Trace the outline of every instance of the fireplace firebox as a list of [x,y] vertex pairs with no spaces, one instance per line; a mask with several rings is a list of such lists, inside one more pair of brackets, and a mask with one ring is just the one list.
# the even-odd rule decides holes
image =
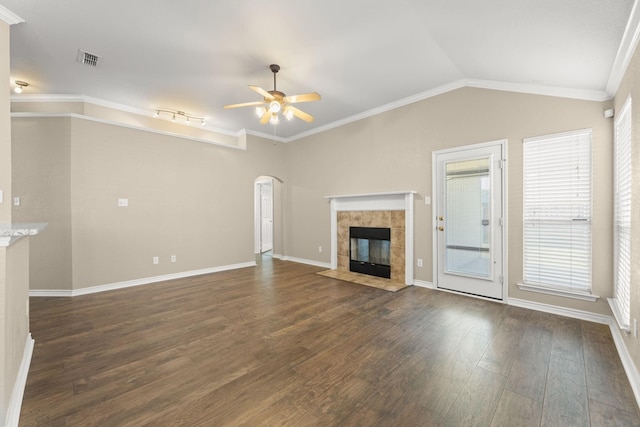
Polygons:
[[361,273],[384,278],[391,278],[390,255],[390,240],[391,232],[390,228],[364,227],[349,227],[350,249],[350,271]]

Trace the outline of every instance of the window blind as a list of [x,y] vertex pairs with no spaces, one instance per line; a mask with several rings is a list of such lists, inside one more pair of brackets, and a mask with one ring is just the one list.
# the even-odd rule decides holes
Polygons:
[[631,260],[631,185],[632,181],[631,162],[631,133],[632,129],[631,106],[631,98],[628,98],[623,107],[616,117],[614,125],[615,136],[614,203],[614,275],[615,291],[613,301],[610,301],[614,315],[621,328],[630,329],[630,282]]
[[566,291],[591,292],[591,141],[591,129],[526,139],[524,139],[524,284],[559,289]]

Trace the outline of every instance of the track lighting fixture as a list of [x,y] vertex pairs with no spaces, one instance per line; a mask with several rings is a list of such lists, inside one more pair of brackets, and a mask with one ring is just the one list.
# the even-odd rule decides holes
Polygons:
[[15,81],[16,87],[14,88],[14,92],[19,94],[23,92],[23,89],[29,86],[29,83],[23,81],[17,80]]
[[154,113],[154,117],[158,117],[162,114],[166,114],[171,116],[171,121],[176,122],[176,117],[181,117],[185,119],[185,124],[190,124],[192,119],[199,120],[202,126],[206,126],[205,118],[186,113],[182,111],[166,109],[156,109]]

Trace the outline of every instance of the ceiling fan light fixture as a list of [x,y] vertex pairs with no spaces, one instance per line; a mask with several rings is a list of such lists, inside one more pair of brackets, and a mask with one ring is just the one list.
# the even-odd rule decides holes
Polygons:
[[284,93],[277,90],[276,81],[276,75],[281,68],[276,64],[271,64],[269,67],[273,74],[273,90],[265,90],[258,86],[253,85],[249,85],[250,89],[262,96],[262,101],[248,102],[224,105],[223,108],[227,109],[243,107],[254,107],[261,124],[265,124],[268,122],[274,126],[280,123],[279,113],[282,112],[282,114],[287,120],[291,120],[296,117],[308,123],[313,122],[313,116],[290,105],[296,103],[318,101],[322,98],[315,92],[288,96]]
[[294,114],[292,110],[290,109],[285,109],[284,114],[284,115],[287,119],[288,120],[292,120],[292,119],[294,116]]
[[272,113],[276,113],[276,114],[281,110],[281,106],[279,102],[275,100],[273,101],[271,101],[269,105],[269,111]]

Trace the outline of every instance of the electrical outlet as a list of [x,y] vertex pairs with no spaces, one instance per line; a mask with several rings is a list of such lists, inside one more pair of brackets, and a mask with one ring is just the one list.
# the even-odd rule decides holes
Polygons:
[[319,246],[318,248],[318,252],[321,253],[322,253],[323,248],[321,247],[323,246]]
[[121,207],[128,207],[128,199],[126,198],[119,198],[118,201],[118,206]]
[[14,197],[13,200],[13,205],[16,206],[20,206],[21,201],[20,198],[21,197]]
[[171,255],[171,262],[174,263],[175,263],[177,258],[176,255]]
[[423,259],[417,259],[417,266],[419,267],[423,267]]
[[154,258],[153,256],[153,264],[155,265],[159,264],[159,257],[155,256]]

